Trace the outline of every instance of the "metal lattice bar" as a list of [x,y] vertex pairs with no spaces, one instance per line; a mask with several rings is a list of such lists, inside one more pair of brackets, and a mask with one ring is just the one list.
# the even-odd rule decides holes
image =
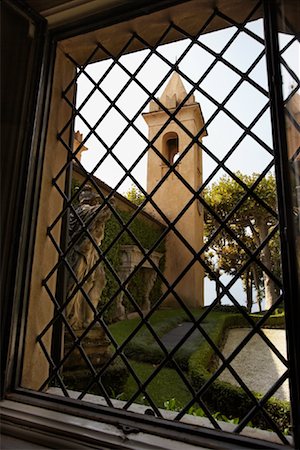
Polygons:
[[[263,244],[262,245],[263,247]],[[223,294],[224,296],[224,293]]]
[[[150,91],[147,91],[147,93],[150,97],[151,99],[153,96],[154,95],[148,92]],[[118,62],[118,66],[119,64],[123,69],[124,70],[126,71],[126,68]],[[108,51],[107,50],[103,48],[103,50],[107,52],[108,54]],[[182,74],[180,75],[182,75],[186,78],[185,74],[180,73]],[[143,85],[140,85],[141,88],[144,89]],[[131,76],[130,72],[128,73],[126,73],[130,76]],[[161,106],[165,109],[163,105],[159,105]],[[192,81],[188,79],[189,83],[190,82]],[[114,58],[112,54],[111,56],[113,58]],[[166,77],[164,79],[168,77],[166,75]],[[135,80],[136,82],[139,80]],[[115,144],[117,141],[116,139]],[[168,63],[169,65],[171,64],[169,63]],[[167,109],[166,112],[168,112]],[[137,116],[136,114],[135,118]],[[159,86],[160,87],[161,83]],[[119,137],[118,140],[120,137],[119,135]],[[193,82],[192,84],[194,84]]]
[[[189,185],[185,183],[186,187],[187,187],[191,189]],[[204,200],[200,199],[202,203],[204,202],[202,201]],[[236,179],[238,180],[237,176]],[[185,182],[184,178],[183,181]],[[218,218],[217,220],[219,220]],[[157,207],[156,208],[157,210]],[[185,210],[184,211],[185,213]],[[272,274],[271,275],[272,277]]]

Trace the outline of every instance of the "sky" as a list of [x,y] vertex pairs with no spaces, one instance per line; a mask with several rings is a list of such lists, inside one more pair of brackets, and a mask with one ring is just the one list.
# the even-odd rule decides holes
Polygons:
[[[100,159],[106,155],[106,148],[114,147],[114,153],[128,170],[145,148],[148,131],[146,123],[140,113],[134,122],[141,134],[140,136],[131,126],[120,140],[119,136],[127,125],[126,120],[114,109],[106,111],[110,103],[104,95],[97,90],[80,111],[88,123],[92,126],[104,115],[96,130],[104,145],[93,134],[84,145],[90,150],[83,152],[81,162],[87,171],[91,172]],[[195,96],[201,107],[205,122],[209,124],[207,128],[208,136],[203,139],[203,144],[221,160],[243,133],[243,129],[222,111],[209,123],[211,116],[216,112],[216,105],[202,94],[196,91]],[[182,61],[179,58],[190,42],[186,39],[181,41],[160,46],[157,51],[173,64],[179,60],[178,66],[193,82],[197,82],[215,58],[209,52],[194,44]],[[246,174],[261,173],[272,160],[272,156],[252,137],[248,135],[241,142],[231,157],[227,160],[226,165],[233,172],[239,171]],[[268,98],[245,80],[224,107],[248,127],[256,116],[268,102]],[[262,53],[263,45],[242,31],[226,51],[222,57],[243,72],[247,71],[253,62]],[[204,91],[219,102],[223,101],[231,90],[240,79],[239,75],[219,61],[199,85]],[[149,112],[149,101],[148,96],[135,81],[131,81],[116,104],[131,121],[138,109],[144,105],[143,112]],[[170,67],[156,55],[152,55],[135,77],[152,93],[168,71]],[[130,77],[122,68],[115,65],[100,85],[106,95],[113,101]],[[94,174],[113,188],[117,186],[124,174],[123,168],[109,155]],[[203,35],[198,40],[216,52],[220,52],[235,32],[235,26]],[[253,133],[272,150],[272,135],[269,108],[252,129]],[[265,56],[263,56],[248,76],[267,92],[268,86]],[[134,72],[149,53],[148,49],[120,57],[120,61],[130,73]],[[300,58],[299,43],[294,43],[284,54],[285,59],[291,68],[299,78]],[[76,107],[79,107],[94,86],[84,73],[79,76]],[[85,72],[97,82],[112,64],[111,59],[89,65]],[[132,173],[142,187],[146,189],[147,171],[147,159],[145,155]],[[215,162],[203,151],[203,182],[207,179],[216,166]],[[288,96],[294,84],[293,79],[283,66],[282,72],[284,97]],[[263,39],[263,23],[261,19],[248,23],[247,28]],[[75,131],[79,130],[85,138],[89,131],[87,124],[78,116],[75,122]],[[206,279],[206,304],[214,299],[214,290],[210,281]],[[117,188],[123,195],[134,182],[128,178]],[[281,34],[279,39],[281,49],[291,40],[290,36]],[[239,281],[230,291],[235,295],[239,295],[242,287]],[[220,169],[211,182],[217,181],[225,172]],[[167,83],[168,78],[154,97],[160,97]],[[183,83],[188,93],[192,86],[184,78]],[[224,276],[224,282],[230,280]]]
[[[145,141],[131,126],[121,139],[117,139],[128,123],[115,109],[111,109],[95,130],[109,148],[117,141],[114,152],[126,168],[130,167],[146,146]],[[208,125],[208,136],[204,138],[203,144],[219,158],[223,158],[244,130],[223,112],[219,112],[213,121]],[[231,170],[246,173],[261,172],[272,159],[271,155],[250,136],[246,136],[225,165]],[[268,101],[267,97],[259,92],[245,80],[225,106],[234,115],[247,127]],[[224,58],[243,72],[247,70],[263,49],[262,45],[243,31],[224,53]],[[220,103],[240,79],[239,75],[219,61],[199,86]],[[210,53],[194,45],[179,65],[179,69],[196,82],[210,65],[214,58]],[[137,78],[151,93],[169,70],[169,66],[156,55],[152,55],[144,67],[139,71]],[[139,108],[148,100],[148,96],[133,80],[116,104],[130,120]],[[92,127],[109,106],[109,101],[97,90],[80,112]],[[129,78],[123,69],[115,65],[100,85],[110,99],[113,101]],[[125,172],[112,157],[108,156],[94,174],[114,188]],[[91,136],[85,144],[89,150],[82,154],[82,165],[91,172],[99,160],[106,153],[106,149],[95,136]],[[227,29],[214,32],[201,36],[200,41],[216,52],[220,52],[236,30],[234,26]],[[177,61],[189,43],[187,39],[178,42],[159,46],[158,51],[173,64]],[[272,149],[272,142],[269,109],[251,130]],[[142,50],[122,57],[120,61],[132,74],[148,54],[150,50]],[[265,57],[263,57],[250,74],[250,78],[267,90],[267,81]],[[77,108],[93,88],[92,82],[83,73],[78,79]],[[113,60],[107,60],[102,62],[91,64],[87,69],[88,74],[97,82],[111,65]],[[196,92],[195,96],[201,107],[206,123],[217,107],[201,93]],[[146,168],[147,160],[146,155],[131,173],[145,189],[147,173]],[[287,51],[289,64],[295,72],[299,74],[299,45],[295,44]],[[203,176],[205,180],[216,166],[215,162],[203,151]],[[259,36],[263,37],[262,19],[249,23],[248,28]],[[133,122],[144,136],[148,135],[147,125],[141,115]],[[85,137],[89,131],[84,121],[77,117],[75,123],[75,131],[79,130]],[[283,87],[286,96],[291,88],[292,78],[283,70]],[[117,189],[121,193],[127,192],[133,180],[128,179]],[[281,34],[281,46],[285,45],[290,38]],[[189,91],[193,87],[184,79],[185,90]],[[160,96],[167,83],[168,79],[157,93],[156,97]],[[218,179],[224,172],[220,170],[214,180]],[[143,111],[149,111],[148,103]]]

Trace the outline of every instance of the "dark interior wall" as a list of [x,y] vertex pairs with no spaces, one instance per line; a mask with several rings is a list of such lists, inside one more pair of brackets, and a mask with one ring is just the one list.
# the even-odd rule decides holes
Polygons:
[[2,4],[1,25],[1,125],[1,184],[2,230],[5,231],[9,221],[10,211],[10,205],[11,197],[15,196],[12,190],[13,186],[11,181],[15,175],[19,172],[22,148],[18,144],[19,136],[19,132],[22,128],[26,119],[22,114],[23,104],[25,99],[26,83],[28,64],[30,54],[31,40],[28,34],[29,28],[29,23],[25,18],[16,14],[6,3]]
[[[9,336],[9,320],[11,315],[12,301],[15,285],[15,278],[18,261],[18,254],[25,190],[30,157],[30,144],[33,130],[34,104],[29,99],[38,79],[36,75],[40,70],[38,63],[35,59],[37,28],[32,20],[8,2],[1,2],[1,160],[0,164],[1,174],[1,308],[1,342],[3,346],[1,353],[1,371],[4,370]],[[1,393],[3,386],[3,375],[1,381]]]

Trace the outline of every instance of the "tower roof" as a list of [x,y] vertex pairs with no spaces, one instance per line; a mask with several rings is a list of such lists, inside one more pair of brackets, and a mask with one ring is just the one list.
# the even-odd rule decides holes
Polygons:
[[[187,92],[184,86],[181,78],[179,74],[175,71],[174,71],[168,82],[166,87],[159,99],[160,101],[166,108],[171,109],[175,108],[187,97]],[[194,95],[190,95],[186,101],[185,101],[184,105],[190,105],[195,103],[195,99]],[[157,111],[160,109],[158,105],[155,101],[152,101],[150,105],[150,111]]]

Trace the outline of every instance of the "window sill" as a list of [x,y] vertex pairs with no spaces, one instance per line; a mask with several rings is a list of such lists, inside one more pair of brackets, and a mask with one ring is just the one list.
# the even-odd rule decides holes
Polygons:
[[[75,449],[107,449],[166,450],[182,450],[183,442],[176,439],[171,430],[169,436],[165,437],[133,429],[126,429],[117,423],[116,417],[116,425],[74,415],[65,412],[61,412],[27,404],[12,400],[3,400],[0,404],[0,411],[1,431],[3,435],[10,436],[18,440],[22,440],[32,443],[32,447],[22,447],[21,442],[19,447],[13,449],[22,448],[34,449],[36,443],[40,448]],[[286,446],[279,444],[275,433],[246,427],[243,434],[255,439],[257,444],[262,444],[261,448],[286,449]],[[210,437],[208,447],[184,442],[184,450],[233,449],[237,449],[235,444]],[[201,418],[191,417],[187,423],[198,428],[200,424],[207,429],[209,423],[198,423]],[[89,394],[88,402],[92,403],[101,404],[101,398]],[[227,426],[226,431],[232,431],[232,424],[223,424]],[[139,409],[135,413],[145,413]],[[8,450],[13,447],[9,446],[3,448]],[[140,405],[135,406],[139,408],[144,408]],[[292,439],[288,439],[292,446]],[[247,444],[244,448],[250,448]]]
[[[70,415],[70,414],[48,410],[44,408],[23,404],[8,400],[1,401],[1,426],[3,435],[13,436],[14,438],[31,442],[47,448],[80,449],[112,449],[161,450],[182,450],[183,443],[162,437],[140,432],[123,433],[124,431],[110,424],[101,423],[92,420]],[[208,450],[208,447],[201,447],[184,443],[185,450]]]

